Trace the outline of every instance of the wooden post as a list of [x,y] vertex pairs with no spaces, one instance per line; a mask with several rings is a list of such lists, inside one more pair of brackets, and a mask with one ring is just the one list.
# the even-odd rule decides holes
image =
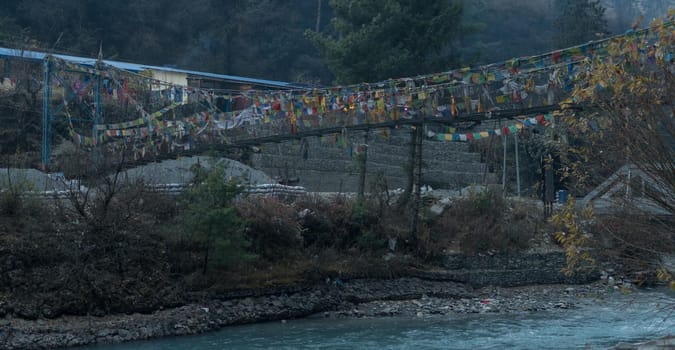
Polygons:
[[507,161],[506,163],[507,151],[507,139],[506,135],[502,135],[503,141],[503,158],[502,179],[502,187],[503,195],[505,198],[506,194],[506,167]]
[[521,195],[520,181],[519,166],[519,158],[518,137],[518,133],[514,133],[515,147],[515,158],[516,174],[517,192],[517,196],[520,197]]
[[421,199],[421,190],[422,168],[422,159],[423,123],[416,125],[415,136],[415,146],[416,150],[415,155],[415,160],[413,166],[414,180],[415,196],[413,200],[411,226],[410,230],[411,236],[411,240],[414,242],[417,238],[419,210]]
[[360,176],[359,181],[358,196],[359,200],[363,200],[364,196],[367,165],[368,143],[369,133],[369,129],[366,129],[364,135],[363,152],[360,158]]

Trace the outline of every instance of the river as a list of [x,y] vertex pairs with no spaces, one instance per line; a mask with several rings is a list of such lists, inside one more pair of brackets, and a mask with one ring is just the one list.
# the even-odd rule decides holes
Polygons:
[[581,348],[600,349],[610,347],[620,342],[636,342],[675,334],[675,293],[667,291],[626,294],[614,293],[604,300],[600,300],[571,309],[540,312],[527,312],[511,314],[488,313],[468,314],[455,314],[448,316],[362,318],[342,318],[336,319],[312,318],[227,327],[219,331],[193,336],[167,338],[112,345],[91,346],[77,349],[102,350],[179,350],[252,349],[501,349],[560,349]]

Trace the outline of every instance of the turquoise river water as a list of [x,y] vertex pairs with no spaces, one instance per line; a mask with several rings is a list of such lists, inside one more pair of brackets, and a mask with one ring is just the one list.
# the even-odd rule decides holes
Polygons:
[[675,334],[675,295],[671,292],[641,292],[628,295],[613,294],[610,298],[577,308],[552,311],[512,314],[487,313],[483,314],[463,314],[414,318],[404,317],[337,319],[313,318],[228,327],[218,331],[194,336],[175,337],[113,345],[92,346],[78,349],[100,350],[181,350],[250,349],[500,349],[604,349],[622,342],[636,342]]

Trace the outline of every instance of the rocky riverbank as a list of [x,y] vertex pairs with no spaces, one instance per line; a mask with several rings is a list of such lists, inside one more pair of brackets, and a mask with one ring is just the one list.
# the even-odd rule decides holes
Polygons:
[[111,343],[150,338],[201,333],[230,325],[305,317],[372,317],[402,315],[414,315],[420,317],[441,314],[490,312],[508,313],[573,308],[605,296],[617,288],[603,282],[581,285],[544,285],[508,288],[492,287],[474,289],[466,285],[448,281],[428,280],[417,278],[402,278],[389,280],[375,280],[363,279],[344,281],[330,281],[324,284],[297,289],[293,292],[233,298],[215,298],[171,309],[162,310],[149,314],[111,315],[103,317],[83,316],[77,317],[69,316],[51,320],[41,319],[34,321],[12,318],[0,319],[0,349],[30,349],[66,347],[99,343]]
[[343,305],[340,310],[322,313],[322,317],[364,317],[411,316],[423,317],[430,315],[446,315],[460,313],[509,313],[534,312],[555,309],[566,309],[578,307],[586,303],[592,303],[596,300],[605,298],[607,293],[615,290],[602,283],[595,283],[586,285],[547,285],[505,288],[499,287],[487,287],[474,290],[469,297],[453,298],[444,298],[431,295],[423,295],[419,298],[402,300],[380,300],[358,304]]

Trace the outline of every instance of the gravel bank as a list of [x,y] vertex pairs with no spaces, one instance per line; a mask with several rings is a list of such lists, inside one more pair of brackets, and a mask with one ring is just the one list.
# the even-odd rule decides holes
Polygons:
[[358,304],[344,305],[341,309],[323,313],[312,317],[373,317],[396,316],[413,316],[422,317],[432,315],[446,315],[456,313],[509,313],[532,312],[556,309],[570,309],[601,299],[614,290],[603,283],[595,283],[586,285],[547,285],[506,288],[498,287],[490,287],[474,290],[469,297],[453,298],[443,298],[431,295],[423,295],[419,298],[400,300],[380,300]]
[[305,317],[370,317],[404,315],[414,315],[418,316],[457,313],[496,312],[504,313],[541,311],[556,308],[561,309],[572,308],[602,297],[614,288],[600,282],[587,285],[551,285],[509,288],[489,287],[475,290],[465,285],[447,281],[433,281],[416,278],[402,278],[391,280],[371,280],[333,281],[321,285],[303,288],[292,293],[280,293],[269,295],[214,299],[148,314],[116,315],[101,317],[63,317],[52,320],[40,319],[36,321],[8,318],[0,320],[0,349],[32,349],[65,347],[99,343],[111,343],[158,337],[193,334],[213,330],[230,325]]

